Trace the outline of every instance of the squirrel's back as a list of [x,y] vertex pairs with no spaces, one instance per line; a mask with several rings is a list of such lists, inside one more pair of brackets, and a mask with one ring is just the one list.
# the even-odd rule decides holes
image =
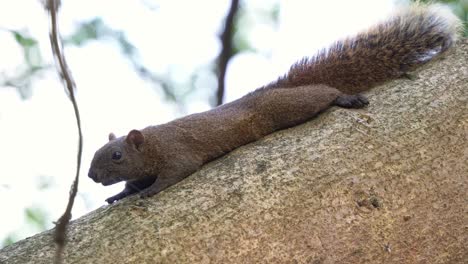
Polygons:
[[423,64],[445,51],[455,42],[461,23],[448,9],[438,5],[413,4],[398,11],[389,18],[364,32],[360,33],[355,36],[336,42],[329,48],[321,51],[312,58],[305,58],[292,66],[289,73],[264,88],[293,87],[312,84],[325,84],[350,94],[360,92],[385,81],[399,77],[416,66]]

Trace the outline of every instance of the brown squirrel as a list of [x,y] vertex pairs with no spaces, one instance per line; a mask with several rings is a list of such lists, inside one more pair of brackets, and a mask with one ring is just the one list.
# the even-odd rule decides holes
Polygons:
[[143,129],[130,131],[127,136],[116,138],[114,134],[109,134],[109,142],[96,152],[88,174],[93,180],[106,186],[122,181],[126,181],[125,190],[107,199],[108,204],[138,192],[142,197],[149,197],[180,181],[199,169],[205,164],[241,146],[259,139],[275,131],[297,125],[305,122],[331,106],[339,106],[349,108],[361,108],[368,104],[368,100],[358,93],[389,80],[401,77],[417,66],[425,63],[448,49],[455,42],[460,23],[454,15],[436,5],[427,5],[415,4],[398,11],[391,18],[353,37],[339,41],[311,58],[306,58],[295,64],[285,76],[237,100],[205,112],[194,114],[157,126],[150,126]]

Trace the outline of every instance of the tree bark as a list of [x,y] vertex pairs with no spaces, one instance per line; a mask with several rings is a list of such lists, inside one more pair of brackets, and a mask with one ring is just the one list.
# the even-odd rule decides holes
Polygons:
[[[149,199],[130,198],[109,206],[105,206],[72,222],[69,228],[64,257],[65,263],[275,263],[461,263],[468,260],[468,48],[468,41],[464,40],[444,58],[429,64],[416,72],[413,79],[400,79],[378,87],[367,93],[371,103],[369,107],[359,110],[348,110],[334,107],[308,123],[270,135],[259,141],[240,148],[205,166],[198,172],[176,185]],[[51,263],[55,248],[50,230],[18,242],[0,250],[0,263]]]

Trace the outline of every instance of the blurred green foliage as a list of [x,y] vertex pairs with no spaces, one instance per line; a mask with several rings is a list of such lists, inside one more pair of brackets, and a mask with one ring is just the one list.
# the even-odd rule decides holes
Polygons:
[[[24,211],[25,218],[28,224],[28,229],[32,230],[34,234],[35,233],[41,232],[45,230],[50,227],[51,222],[48,213],[42,208],[38,206],[30,206],[32,207],[25,208]],[[22,233],[19,229],[17,232],[13,232],[9,234],[4,238],[3,238],[1,242],[0,247],[4,247],[14,243],[20,239],[20,234]]]
[[100,38],[105,35],[110,35],[111,30],[107,28],[104,24],[100,18],[96,18],[92,20],[81,24],[77,29],[74,34],[73,34],[64,40],[64,44],[72,44],[77,46],[81,46],[90,40],[96,40]]
[[42,208],[38,207],[30,207],[25,209],[25,215],[28,223],[29,223],[34,226],[37,230],[45,230],[47,226],[46,215],[48,214]]
[[279,24],[279,16],[280,6],[278,2],[270,7],[265,9],[247,10],[241,5],[236,16],[234,24],[233,49],[233,55],[238,53],[251,51],[258,52],[252,45],[248,37],[249,32],[250,28],[252,28],[254,24],[259,23],[270,25],[274,28],[277,28]]
[[[82,46],[90,41],[105,40],[115,41],[121,49],[122,54],[132,63],[136,72],[143,78],[159,85],[162,89],[167,99],[171,101],[177,101],[173,86],[171,82],[162,76],[158,76],[141,64],[138,58],[138,52],[134,45],[128,40],[123,31],[114,30],[109,27],[99,18],[95,18],[91,20],[81,23],[73,33],[69,36],[64,37],[63,42],[64,45]],[[19,31],[9,30],[12,34],[17,43],[23,49],[24,64],[20,65],[14,75],[8,75],[2,74],[0,81],[0,86],[10,86],[15,87],[23,98],[27,98],[31,96],[31,86],[36,77],[40,77],[43,70],[49,70],[51,66],[44,63],[39,49],[37,40],[30,35],[27,31]]]
[[18,242],[18,237],[14,234],[10,234],[2,240],[1,243],[0,247],[4,247],[12,244],[16,242],[17,240]]
[[[195,70],[185,83],[171,78],[171,72],[161,75],[155,73],[144,65],[139,57],[138,50],[135,46],[127,37],[124,31],[112,29],[100,18],[96,17],[88,21],[84,21],[78,25],[73,33],[67,36],[63,36],[63,45],[82,46],[91,41],[108,41],[115,42],[120,48],[121,52],[134,68],[135,72],[139,74],[141,78],[155,85],[155,87],[163,92],[165,99],[179,104],[183,104],[186,97],[199,87],[195,85],[198,79],[206,79],[206,74],[213,65],[205,65]],[[53,65],[46,64],[43,60],[39,49],[37,40],[26,31],[16,31],[10,30],[16,41],[23,51],[24,59],[24,64],[18,67],[18,70],[13,74],[6,75],[0,72],[0,86],[10,86],[15,87],[23,98],[29,98],[31,95],[31,86],[33,82],[43,74],[45,70],[51,70]],[[279,3],[261,10],[247,10],[243,8],[245,3],[240,5],[239,11],[234,23],[234,33],[232,55],[233,56],[241,52],[254,51],[248,37],[248,31],[252,24],[259,22],[276,26],[278,25],[279,12]],[[150,10],[154,9],[147,6]],[[217,88],[213,86],[212,89]]]
[[36,183],[38,191],[39,190],[46,190],[54,186],[54,182],[53,178],[49,176],[40,175],[36,177],[37,183]]
[[462,20],[463,24],[463,35],[468,37],[468,0],[440,0],[436,1],[430,0],[412,0],[415,2],[419,2],[417,1],[428,3],[438,2],[441,3],[448,5],[457,16]]
[[95,18],[87,22],[82,23],[73,34],[64,40],[65,45],[69,44],[77,46],[81,46],[90,41],[103,40],[115,41],[118,45],[122,53],[131,63],[135,71],[139,74],[141,78],[156,84],[162,89],[166,99],[177,103],[180,99],[177,95],[175,85],[165,76],[159,76],[146,67],[140,62],[137,48],[128,40],[124,32],[119,30],[115,30],[107,26],[101,18]]
[[30,88],[32,83],[36,77],[40,77],[43,70],[50,68],[50,65],[44,64],[40,51],[37,40],[35,39],[26,31],[8,30],[10,32],[21,49],[23,53],[24,63],[16,68],[14,74],[7,74],[3,72],[0,75],[0,86],[9,86],[16,87],[19,93],[23,99],[28,97],[32,94]]

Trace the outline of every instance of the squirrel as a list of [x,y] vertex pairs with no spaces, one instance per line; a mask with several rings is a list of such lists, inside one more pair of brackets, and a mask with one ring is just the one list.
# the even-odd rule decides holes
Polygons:
[[126,180],[125,190],[105,200],[111,203],[138,192],[142,198],[154,195],[187,177],[199,169],[205,164],[241,146],[257,140],[275,131],[291,127],[305,122],[332,106],[338,106],[348,108],[361,108],[368,104],[368,100],[360,93],[386,81],[404,76],[416,67],[426,63],[447,50],[455,43],[460,25],[459,20],[450,12],[438,5],[413,4],[398,11],[388,19],[354,36],[336,42],[327,49],[310,58],[305,58],[293,65],[287,74],[277,80],[254,91],[239,99],[207,111],[186,116],[161,125],[147,127],[141,130],[132,130],[125,136],[117,138],[113,133],[109,134],[109,142],[96,152],[90,166],[88,176],[96,182],[105,186]]

